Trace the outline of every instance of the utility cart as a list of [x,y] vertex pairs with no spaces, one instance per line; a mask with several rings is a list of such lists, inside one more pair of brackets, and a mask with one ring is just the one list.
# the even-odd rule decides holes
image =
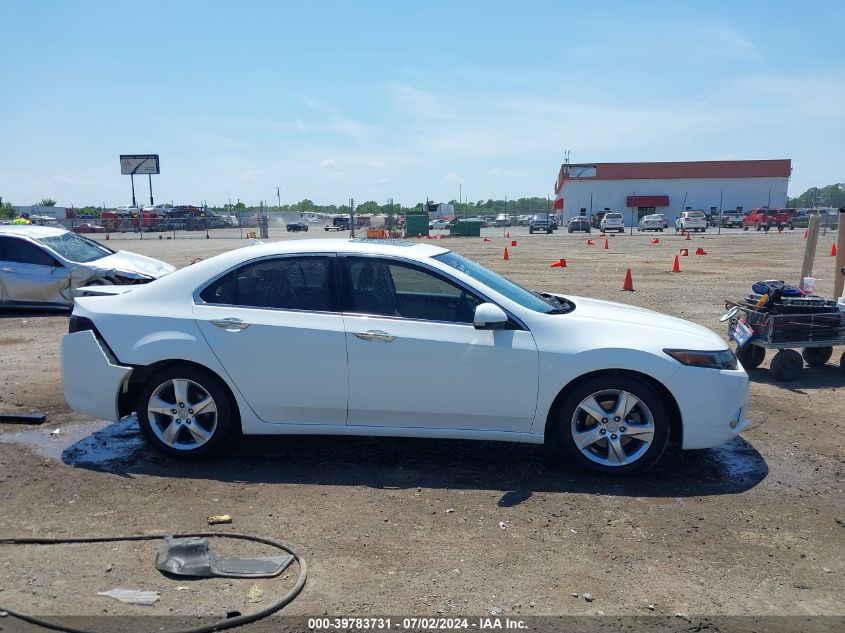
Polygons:
[[[818,298],[783,299],[781,303],[764,308],[759,307],[759,298],[751,295],[743,302],[725,301],[727,312],[721,319],[729,322],[728,333],[737,344],[736,355],[745,369],[753,369],[759,366],[765,358],[767,349],[779,350],[771,360],[770,369],[775,380],[786,382],[796,380],[805,363],[813,368],[823,366],[830,360],[836,346],[845,346],[845,313],[841,312],[835,303]],[[845,353],[839,358],[839,369],[845,373]]]

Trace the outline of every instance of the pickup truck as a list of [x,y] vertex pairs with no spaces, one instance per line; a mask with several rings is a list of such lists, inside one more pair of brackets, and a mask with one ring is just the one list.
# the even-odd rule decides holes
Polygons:
[[547,234],[552,233],[555,229],[552,219],[549,214],[538,214],[533,215],[529,223],[529,234],[533,234],[535,232],[543,232]]
[[711,215],[711,226],[716,227],[720,226],[724,228],[730,228],[732,227],[741,228],[743,224],[743,216],[741,211],[735,210],[724,210],[721,214],[715,213]]
[[743,230],[747,230],[752,226],[758,231],[762,229],[767,230],[773,227],[786,227],[792,215],[791,210],[779,208],[775,209],[763,208],[755,208],[743,217]]

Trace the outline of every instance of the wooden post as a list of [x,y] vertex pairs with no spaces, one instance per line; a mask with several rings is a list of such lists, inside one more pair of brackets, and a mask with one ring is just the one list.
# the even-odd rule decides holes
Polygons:
[[834,287],[834,299],[841,297],[845,294],[845,274],[842,270],[845,266],[845,207],[839,208],[839,219],[837,245],[836,265]]
[[799,283],[799,287],[804,290],[804,278],[812,276],[813,266],[817,247],[821,217],[818,213],[813,213],[809,215],[808,226],[808,236],[806,242],[804,255]]

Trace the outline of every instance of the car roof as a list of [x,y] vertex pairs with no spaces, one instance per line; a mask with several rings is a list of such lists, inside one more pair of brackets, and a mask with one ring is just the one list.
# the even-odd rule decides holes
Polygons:
[[51,237],[60,235],[69,232],[62,228],[42,226],[38,225],[2,225],[0,228],[0,235],[12,235],[28,237],[35,239],[46,237]]

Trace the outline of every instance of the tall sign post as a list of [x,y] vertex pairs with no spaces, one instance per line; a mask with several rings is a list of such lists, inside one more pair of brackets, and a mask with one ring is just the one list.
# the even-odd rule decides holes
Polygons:
[[155,154],[148,154],[144,155],[120,155],[121,175],[130,175],[132,191],[132,205],[137,207],[134,184],[134,175],[139,174],[147,174],[149,179],[150,197],[150,206],[154,205],[152,189],[151,175],[156,174],[160,174],[159,155]]

